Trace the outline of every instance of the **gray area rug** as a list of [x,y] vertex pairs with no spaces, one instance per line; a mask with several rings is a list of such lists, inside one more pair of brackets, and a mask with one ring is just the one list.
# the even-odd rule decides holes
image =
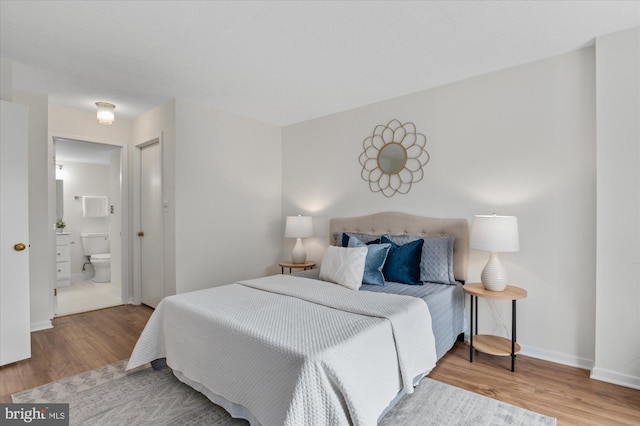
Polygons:
[[[247,425],[246,420],[234,419],[223,409],[212,403],[204,396],[176,379],[169,368],[157,372],[147,366],[125,373],[126,360],[120,362],[12,395],[13,403],[39,403],[54,402],[70,404],[70,425],[83,425]],[[424,426],[439,425],[556,425],[556,419],[514,406],[433,380],[425,377],[412,395],[406,395],[379,423],[388,426],[407,425]]]

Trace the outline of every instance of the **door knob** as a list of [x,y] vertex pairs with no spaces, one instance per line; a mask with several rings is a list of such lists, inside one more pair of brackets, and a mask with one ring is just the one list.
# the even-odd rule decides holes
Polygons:
[[139,231],[137,235],[140,237],[143,237],[144,236],[144,232],[143,231]]
[[14,250],[17,251],[21,251],[25,250],[26,247],[24,243],[18,243],[14,245]]

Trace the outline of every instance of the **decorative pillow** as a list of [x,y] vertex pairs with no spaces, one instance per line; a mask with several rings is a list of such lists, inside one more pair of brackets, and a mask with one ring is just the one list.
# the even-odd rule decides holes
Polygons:
[[336,243],[335,245],[341,247],[349,247],[349,241],[350,237],[354,237],[366,244],[374,243],[376,244],[380,243],[380,235],[374,235],[358,233],[337,233],[334,236]]
[[403,245],[398,245],[385,236],[382,236],[381,241],[384,244],[391,244],[388,256],[383,268],[383,273],[386,280],[396,282],[414,285],[421,285],[420,276],[420,264],[424,240],[421,239],[413,241]]
[[453,271],[453,248],[455,240],[454,236],[442,237],[422,237],[409,234],[404,234],[400,235],[387,235],[386,237],[394,243],[401,245],[420,239],[424,240],[420,265],[420,281],[425,282],[448,284],[454,284],[456,282]]
[[412,242],[423,238],[424,237],[410,234],[385,234],[384,236],[394,243],[401,246],[410,242]]
[[320,269],[319,278],[322,280],[333,282],[353,290],[358,290],[361,285],[363,277],[367,252],[367,247],[360,247],[352,248],[329,246],[324,255]]
[[378,244],[371,242],[366,244],[355,237],[351,236],[348,241],[349,247],[367,247],[368,251],[366,256],[364,273],[363,275],[362,284],[367,284],[383,286],[385,282],[385,278],[382,271],[384,265],[391,245],[389,244]]
[[424,282],[428,282],[446,284],[455,284],[455,278],[453,274],[453,248],[455,237],[431,237],[424,238],[424,242],[420,267],[420,279]]

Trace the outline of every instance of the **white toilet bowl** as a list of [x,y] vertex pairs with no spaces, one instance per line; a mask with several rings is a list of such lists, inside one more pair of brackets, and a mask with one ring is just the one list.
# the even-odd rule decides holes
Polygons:
[[82,233],[81,238],[83,253],[94,267],[95,275],[92,281],[100,283],[110,282],[110,269],[111,259],[109,247],[108,233]]
[[104,254],[95,254],[90,256],[90,261],[93,266],[95,271],[95,275],[93,279],[94,282],[102,283],[111,281],[110,276],[111,255],[108,253]]

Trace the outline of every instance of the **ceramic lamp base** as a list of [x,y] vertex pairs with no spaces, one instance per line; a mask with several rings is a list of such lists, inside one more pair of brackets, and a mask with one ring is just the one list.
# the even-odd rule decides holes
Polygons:
[[306,256],[307,258],[306,251],[303,245],[302,246],[301,238],[297,238],[297,240],[294,248],[292,252],[292,262],[295,264],[304,264],[306,261]]
[[481,277],[481,281],[485,289],[491,291],[502,291],[506,288],[508,281],[507,272],[500,262],[496,252],[491,252],[489,260],[482,272]]

